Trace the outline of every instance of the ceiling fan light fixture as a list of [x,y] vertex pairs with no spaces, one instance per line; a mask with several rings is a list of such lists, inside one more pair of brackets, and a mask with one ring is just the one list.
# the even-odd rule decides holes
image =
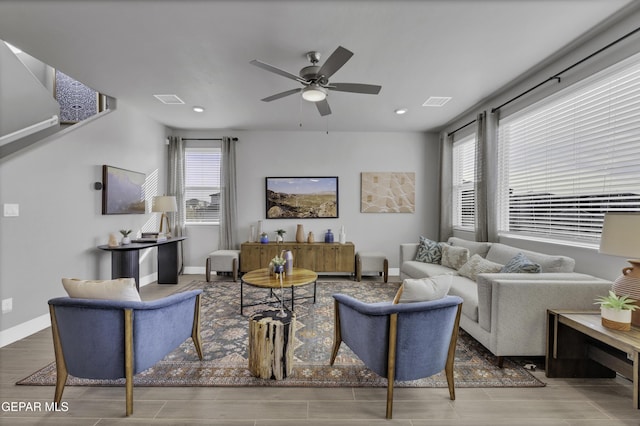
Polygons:
[[316,84],[312,84],[303,89],[302,94],[303,99],[312,102],[316,102],[323,101],[327,96],[327,90],[324,88]]

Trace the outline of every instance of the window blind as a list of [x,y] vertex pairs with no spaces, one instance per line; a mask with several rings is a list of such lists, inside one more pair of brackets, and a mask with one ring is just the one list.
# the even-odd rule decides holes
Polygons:
[[453,142],[452,156],[453,154],[453,204],[452,208],[453,214],[453,226],[459,229],[474,231],[475,227],[475,191],[474,187],[475,177],[475,145],[476,147],[475,133]]
[[221,150],[217,148],[185,148],[185,201],[186,223],[218,223],[220,208],[220,182]]
[[610,211],[640,211],[640,54],[622,62],[500,121],[499,126],[498,164],[499,186],[499,231],[591,243],[597,242],[601,233],[604,213]]

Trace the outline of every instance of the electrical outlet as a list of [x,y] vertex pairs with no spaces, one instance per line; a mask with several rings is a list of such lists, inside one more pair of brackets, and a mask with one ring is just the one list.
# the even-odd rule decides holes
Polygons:
[[19,204],[4,204],[4,216],[7,217],[15,217],[19,216]]
[[2,302],[2,312],[3,314],[8,313],[12,311],[12,298],[7,298],[9,299],[3,299]]

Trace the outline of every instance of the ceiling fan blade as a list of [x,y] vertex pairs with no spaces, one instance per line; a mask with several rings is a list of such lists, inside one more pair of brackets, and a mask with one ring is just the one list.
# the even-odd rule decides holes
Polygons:
[[377,85],[364,84],[352,83],[331,83],[326,87],[330,90],[346,92],[358,93],[363,94],[372,94],[376,95],[381,91],[381,86]]
[[315,102],[318,110],[321,116],[331,115],[331,110],[328,103],[326,99],[325,99],[321,101]]
[[285,77],[302,83],[309,83],[308,81],[302,78],[297,75],[290,73],[289,72],[273,66],[269,64],[253,59],[255,60],[250,61],[251,64],[263,69]]
[[318,72],[318,74],[326,77],[327,79],[331,76],[338,70],[353,56],[353,52],[346,49],[341,46],[339,46],[327,59],[322,66]]
[[262,101],[267,102],[268,102],[282,98],[299,92],[303,89],[301,88],[296,88],[298,89],[293,89],[270,96],[262,99]]

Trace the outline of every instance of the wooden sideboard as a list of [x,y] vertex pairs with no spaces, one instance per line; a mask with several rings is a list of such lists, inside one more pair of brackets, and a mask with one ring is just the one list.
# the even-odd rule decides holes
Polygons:
[[286,242],[279,243],[271,242],[266,244],[246,242],[241,244],[240,265],[240,271],[243,273],[262,268],[268,267],[272,258],[279,255],[284,250],[289,250],[293,253],[294,267],[309,269],[318,273],[331,272],[355,273],[355,246],[350,241],[344,244],[336,243],[308,243]]

